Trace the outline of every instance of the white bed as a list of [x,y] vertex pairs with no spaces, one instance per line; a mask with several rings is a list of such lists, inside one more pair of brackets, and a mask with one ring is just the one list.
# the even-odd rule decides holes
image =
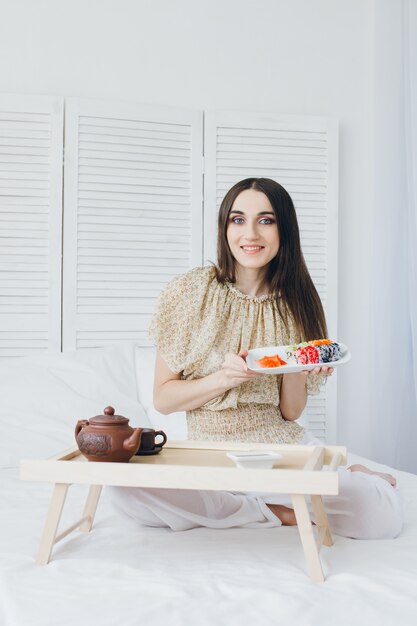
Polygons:
[[[170,438],[185,438],[184,415],[161,416],[151,407],[152,349],[136,349],[132,343],[66,354],[28,357],[0,363],[0,490],[2,509],[0,525],[0,626],[48,626],[53,624],[148,625],[226,625],[269,624],[324,625],[411,626],[417,622],[417,476],[373,463],[351,454],[351,460],[387,469],[396,475],[404,506],[405,525],[402,534],[396,540],[356,541],[336,536],[333,548],[322,548],[321,555],[327,579],[323,585],[314,585],[306,574],[304,557],[297,529],[285,527],[261,530],[235,529],[225,531],[201,529],[177,533],[164,529],[142,528],[114,511],[104,495],[100,502],[92,532],[88,534],[75,533],[55,546],[51,563],[43,567],[35,565],[34,560],[53,485],[19,481],[18,467],[20,458],[45,458],[73,445],[73,429],[77,419],[93,416],[110,403],[134,425],[151,425],[166,430]],[[73,486],[64,512],[63,527],[77,518],[86,495],[86,487]]]

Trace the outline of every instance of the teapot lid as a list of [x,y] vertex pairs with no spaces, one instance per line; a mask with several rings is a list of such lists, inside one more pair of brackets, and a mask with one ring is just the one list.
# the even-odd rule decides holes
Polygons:
[[108,424],[121,425],[128,424],[129,420],[128,418],[119,415],[115,415],[115,408],[109,406],[104,409],[104,415],[98,415],[93,417],[88,420],[90,423],[97,424]]

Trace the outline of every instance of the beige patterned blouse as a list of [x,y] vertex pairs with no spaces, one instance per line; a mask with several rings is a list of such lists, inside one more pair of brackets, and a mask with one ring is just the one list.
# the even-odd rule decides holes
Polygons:
[[[226,353],[237,353],[241,350],[270,345],[284,345],[300,341],[290,320],[285,325],[281,319],[274,297],[267,295],[259,297],[245,295],[229,283],[222,285],[216,279],[214,266],[196,268],[176,278],[167,285],[160,297],[150,327],[150,334],[171,371],[189,380],[204,377],[220,369]],[[228,391],[205,404],[200,408],[187,412],[188,435],[190,439],[209,440],[225,440],[273,443],[296,443],[302,439],[305,430],[298,424],[282,418],[279,406],[282,375],[270,375],[256,378]],[[312,375],[307,377],[307,390],[310,395],[318,393],[324,377]]]

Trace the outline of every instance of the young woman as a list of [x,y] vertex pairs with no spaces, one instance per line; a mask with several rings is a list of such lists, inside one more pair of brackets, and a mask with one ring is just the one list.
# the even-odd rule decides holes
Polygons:
[[[248,349],[268,345],[281,345],[328,337],[323,309],[302,255],[297,218],[291,197],[282,186],[270,179],[248,178],[234,185],[225,196],[220,208],[218,222],[218,262],[216,266],[196,268],[173,280],[161,294],[150,330],[157,347],[154,392],[155,408],[165,414],[186,410],[189,439],[276,443],[311,443],[315,440],[297,422],[306,404],[308,394],[316,394],[333,369],[323,365],[309,372],[265,376],[249,371],[245,360]],[[181,530],[201,526],[216,528],[286,525],[296,524],[294,513],[285,498],[274,495],[180,490],[117,488],[112,491],[119,508],[145,524]],[[340,492],[338,497],[324,497],[330,525],[334,533],[357,538],[394,538],[401,530],[402,522],[394,478],[357,465],[340,471]]]

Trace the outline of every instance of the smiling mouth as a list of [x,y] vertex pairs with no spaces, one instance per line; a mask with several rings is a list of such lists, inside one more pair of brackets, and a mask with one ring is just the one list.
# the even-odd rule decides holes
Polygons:
[[240,246],[241,250],[246,253],[249,254],[254,254],[264,249],[264,247],[262,246]]

